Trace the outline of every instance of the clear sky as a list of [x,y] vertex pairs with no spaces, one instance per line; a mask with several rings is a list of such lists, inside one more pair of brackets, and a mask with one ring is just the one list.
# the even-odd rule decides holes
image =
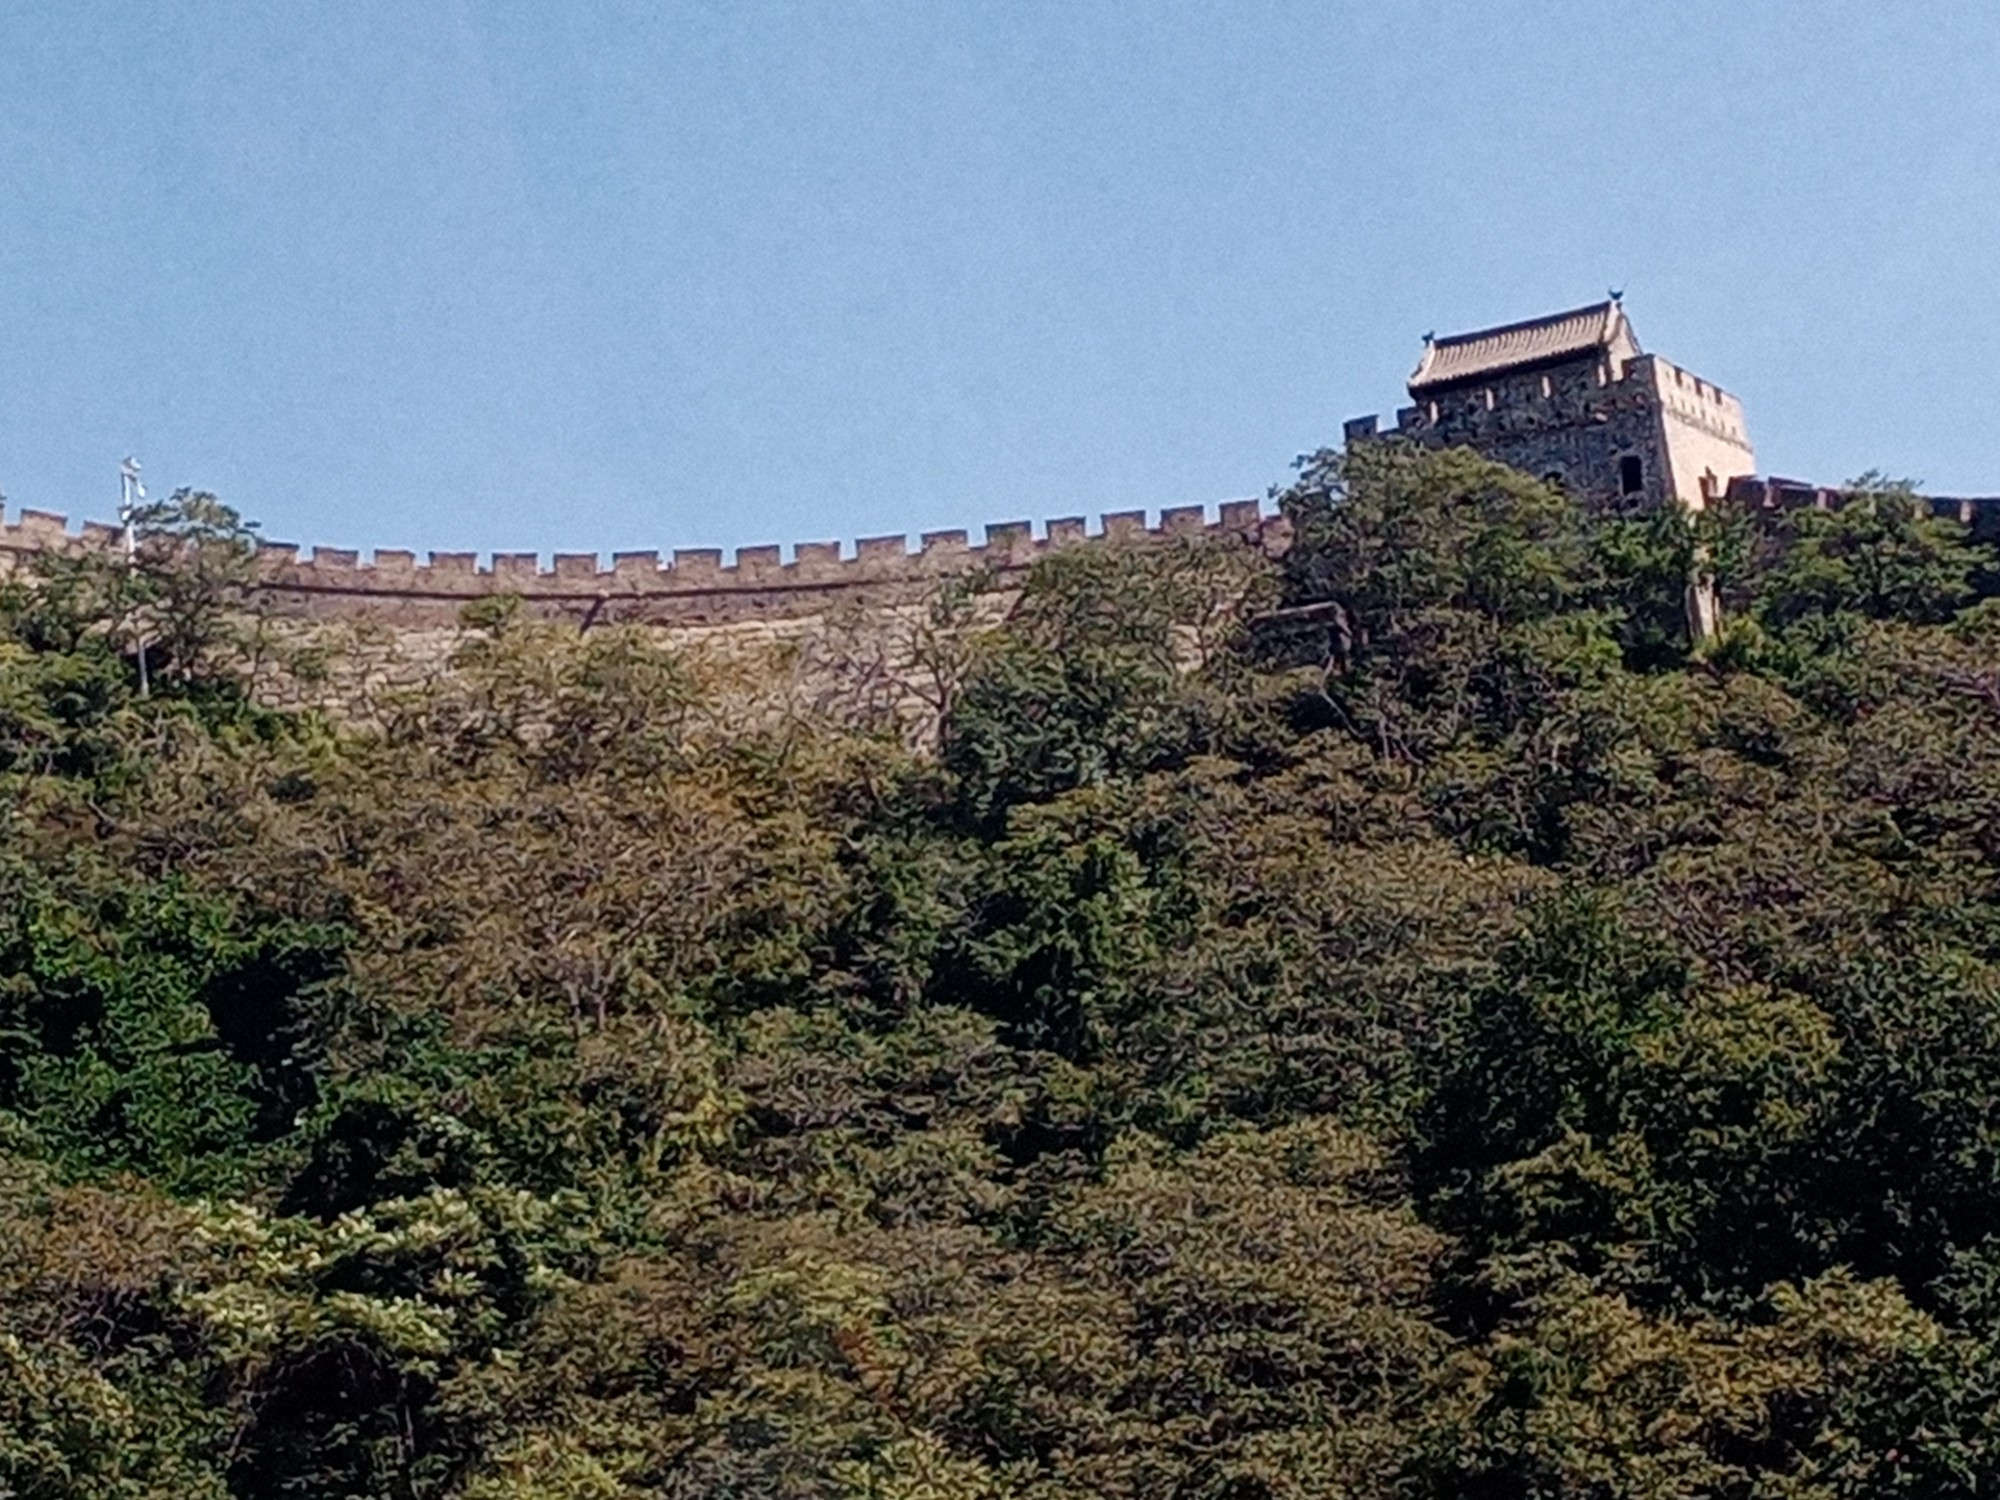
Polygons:
[[1765,470],[1828,482],[1878,467],[1942,493],[2000,492],[2000,292],[2000,0],[1410,0],[1406,3],[1095,1],[344,0],[328,5],[181,0],[6,0],[0,7],[0,478],[8,503],[106,517],[115,509],[117,459],[136,452],[155,495],[179,484],[213,489],[284,541],[447,549],[592,550],[830,539],[1260,495],[1352,414],[1393,411],[1423,336],[1580,305],[1619,285],[1643,343],[1743,396]]

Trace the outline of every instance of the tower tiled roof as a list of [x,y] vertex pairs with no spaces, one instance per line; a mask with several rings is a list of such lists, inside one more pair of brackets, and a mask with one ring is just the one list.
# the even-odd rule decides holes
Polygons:
[[1412,394],[1510,370],[1603,350],[1635,355],[1639,348],[1619,302],[1612,300],[1565,312],[1469,333],[1430,340],[1408,384]]

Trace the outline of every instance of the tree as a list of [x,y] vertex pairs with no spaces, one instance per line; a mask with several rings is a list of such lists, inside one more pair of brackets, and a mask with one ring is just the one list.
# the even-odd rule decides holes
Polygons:
[[1755,584],[1756,611],[1768,622],[1781,628],[1815,617],[1858,614],[1871,619],[1935,625],[1949,619],[1994,571],[1991,557],[1969,540],[1958,523],[1934,517],[1910,484],[1869,473],[1852,482],[1835,508],[1794,510],[1780,514],[1769,561]]

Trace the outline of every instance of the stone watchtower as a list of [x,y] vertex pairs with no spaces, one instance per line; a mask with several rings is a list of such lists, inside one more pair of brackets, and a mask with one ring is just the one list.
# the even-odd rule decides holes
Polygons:
[[1641,348],[1618,299],[1568,312],[1445,338],[1427,338],[1422,357],[1407,386],[1413,404],[1399,411],[1393,433],[1382,432],[1372,414],[1344,424],[1348,445],[1394,435],[1435,447],[1462,446],[1565,487],[1596,511],[1637,512],[1657,508],[1671,498],[1695,510],[1724,495],[1732,479],[1757,473],[1739,399]]

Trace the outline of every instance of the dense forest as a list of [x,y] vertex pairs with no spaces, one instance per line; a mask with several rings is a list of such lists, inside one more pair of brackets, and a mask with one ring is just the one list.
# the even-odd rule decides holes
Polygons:
[[[1470,455],[1383,448],[1305,459],[1281,501],[1296,538],[1283,558],[1208,540],[1052,553],[999,623],[979,623],[976,575],[932,600],[924,729],[864,694],[777,692],[788,664],[716,660],[632,630],[559,628],[500,606],[473,612],[451,672],[352,715],[273,711],[248,687],[258,625],[247,530],[209,496],[183,494],[151,514],[140,558],[51,557],[0,597],[0,1496],[1035,1500],[1978,1496],[2000,1489],[2000,606],[1994,557],[1893,484],[1870,479],[1846,509],[1769,518],[1589,519],[1561,492]],[[1713,577],[1725,628],[1691,647],[1681,625],[1690,574]]]

